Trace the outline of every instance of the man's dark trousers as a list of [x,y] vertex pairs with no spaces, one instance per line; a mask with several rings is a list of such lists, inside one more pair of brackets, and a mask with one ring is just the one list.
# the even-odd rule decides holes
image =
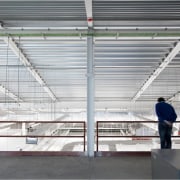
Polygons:
[[158,127],[160,138],[161,149],[171,149],[172,145],[171,138],[172,130],[172,126],[169,125],[164,122],[159,122],[158,125]]

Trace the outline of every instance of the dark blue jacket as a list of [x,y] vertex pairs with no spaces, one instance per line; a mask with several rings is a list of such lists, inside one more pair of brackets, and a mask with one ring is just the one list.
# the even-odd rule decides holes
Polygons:
[[158,117],[159,122],[161,122],[165,120],[169,121],[174,122],[176,121],[177,115],[173,107],[169,104],[165,102],[160,102],[158,103],[157,103],[155,107],[156,113]]

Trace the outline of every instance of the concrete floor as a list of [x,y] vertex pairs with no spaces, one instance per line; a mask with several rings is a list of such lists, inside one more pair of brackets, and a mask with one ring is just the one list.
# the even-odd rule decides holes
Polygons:
[[70,156],[0,156],[0,179],[152,179],[151,170],[151,156],[129,156],[107,157],[98,157],[90,158],[83,156],[76,157]]

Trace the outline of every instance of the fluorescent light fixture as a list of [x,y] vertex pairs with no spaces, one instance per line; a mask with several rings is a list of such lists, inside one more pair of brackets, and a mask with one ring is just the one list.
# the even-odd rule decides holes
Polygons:
[[159,75],[167,66],[178,53],[179,53],[180,49],[180,43],[179,41],[176,45],[164,60],[154,72],[147,80],[144,84],[136,94],[133,98],[132,100],[135,101],[141,96],[144,92],[151,84]]

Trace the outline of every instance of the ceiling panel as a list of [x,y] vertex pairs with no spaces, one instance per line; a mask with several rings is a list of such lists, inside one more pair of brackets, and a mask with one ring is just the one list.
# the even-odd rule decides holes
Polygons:
[[[177,109],[180,107],[179,98],[180,86],[179,80],[180,56],[179,52],[154,80],[148,85],[134,103],[133,98],[154,74],[161,64],[176,46],[180,38],[180,1],[130,0],[127,1],[117,0],[110,1],[106,0],[93,0],[92,3],[92,28],[87,27],[89,24],[87,14],[91,14],[91,12],[86,12],[86,6],[84,0],[56,0],[52,1],[48,0],[29,0],[25,1],[17,0],[0,0],[0,107],[2,108],[8,101],[9,109],[14,106],[20,108],[17,104],[21,103],[22,108],[30,109],[35,106],[35,109],[52,108],[51,103],[55,104],[57,111],[64,111],[64,109],[82,111],[86,111],[87,101],[87,35],[93,38],[94,65],[95,95],[95,104],[96,110],[114,109],[118,111],[125,110],[128,112],[152,112],[157,99],[160,95],[171,100],[176,105]],[[12,93],[23,101],[21,102],[13,97]],[[54,96],[55,102],[51,97]],[[7,92],[3,92],[5,88]]]

